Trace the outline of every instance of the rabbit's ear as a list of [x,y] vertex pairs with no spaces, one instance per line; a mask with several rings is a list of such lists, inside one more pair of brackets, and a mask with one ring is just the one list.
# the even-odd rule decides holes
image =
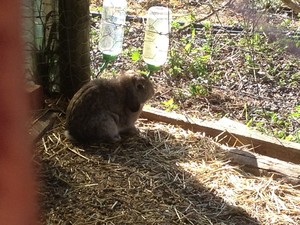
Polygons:
[[140,91],[145,89],[145,81],[143,77],[141,76],[137,77],[135,77],[133,78],[133,82],[135,89],[135,90]]
[[131,110],[129,111],[136,112],[140,109],[141,104],[140,106],[140,104],[137,97],[135,96],[130,92],[128,92],[126,98],[126,103],[128,107]]

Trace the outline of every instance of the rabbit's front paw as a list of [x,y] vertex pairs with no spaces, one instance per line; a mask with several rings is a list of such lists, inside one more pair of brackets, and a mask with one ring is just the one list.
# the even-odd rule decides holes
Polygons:
[[112,137],[112,142],[119,142],[121,140],[121,136],[118,134]]
[[129,127],[125,129],[124,128],[121,132],[120,130],[121,135],[129,136],[138,134],[139,132],[139,130],[135,127]]

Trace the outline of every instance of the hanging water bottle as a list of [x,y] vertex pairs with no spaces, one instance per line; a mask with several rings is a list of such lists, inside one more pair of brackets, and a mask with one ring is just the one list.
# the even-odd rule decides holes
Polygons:
[[147,19],[143,51],[143,57],[144,61],[148,64],[148,68],[151,70],[157,70],[162,65],[166,62],[169,44],[169,34],[171,30],[171,10],[166,7],[158,6],[154,6],[149,9],[147,15]]
[[103,0],[103,8],[99,36],[100,34],[99,44],[99,48],[103,54],[105,59],[110,61],[116,58],[118,54],[122,52],[122,48],[124,33],[124,27],[126,19],[127,4],[126,0]]

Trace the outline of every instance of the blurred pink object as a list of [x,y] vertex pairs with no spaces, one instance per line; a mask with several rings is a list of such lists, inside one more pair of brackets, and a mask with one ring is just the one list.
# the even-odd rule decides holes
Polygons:
[[23,50],[21,35],[21,1],[13,0],[0,0],[0,224],[15,225],[32,225],[37,224],[36,219],[37,211],[36,207],[35,186],[33,171],[31,163],[32,159],[32,153],[26,125],[28,117],[28,101],[25,94],[23,60]]

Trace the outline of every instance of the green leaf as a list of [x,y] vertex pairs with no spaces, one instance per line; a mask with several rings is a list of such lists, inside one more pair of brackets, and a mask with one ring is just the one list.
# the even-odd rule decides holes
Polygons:
[[164,101],[163,100],[162,104],[168,107],[174,104],[174,99],[172,98],[168,99],[170,100]]
[[204,28],[207,30],[209,30],[211,27],[211,22],[209,21],[203,21]]
[[172,98],[168,99],[170,100],[164,101],[162,103],[166,109],[165,110],[169,112],[170,111],[174,110],[178,108],[178,105],[174,104],[174,99]]
[[191,43],[189,43],[185,45],[185,49],[187,53],[190,53],[191,49]]
[[253,118],[252,118],[249,120],[248,121],[246,125],[247,127],[251,127],[253,123]]
[[192,28],[191,39],[194,39],[196,35],[196,30],[193,26]]
[[138,50],[134,50],[136,51],[133,51],[131,55],[131,59],[135,62],[139,60],[140,58],[140,52]]

